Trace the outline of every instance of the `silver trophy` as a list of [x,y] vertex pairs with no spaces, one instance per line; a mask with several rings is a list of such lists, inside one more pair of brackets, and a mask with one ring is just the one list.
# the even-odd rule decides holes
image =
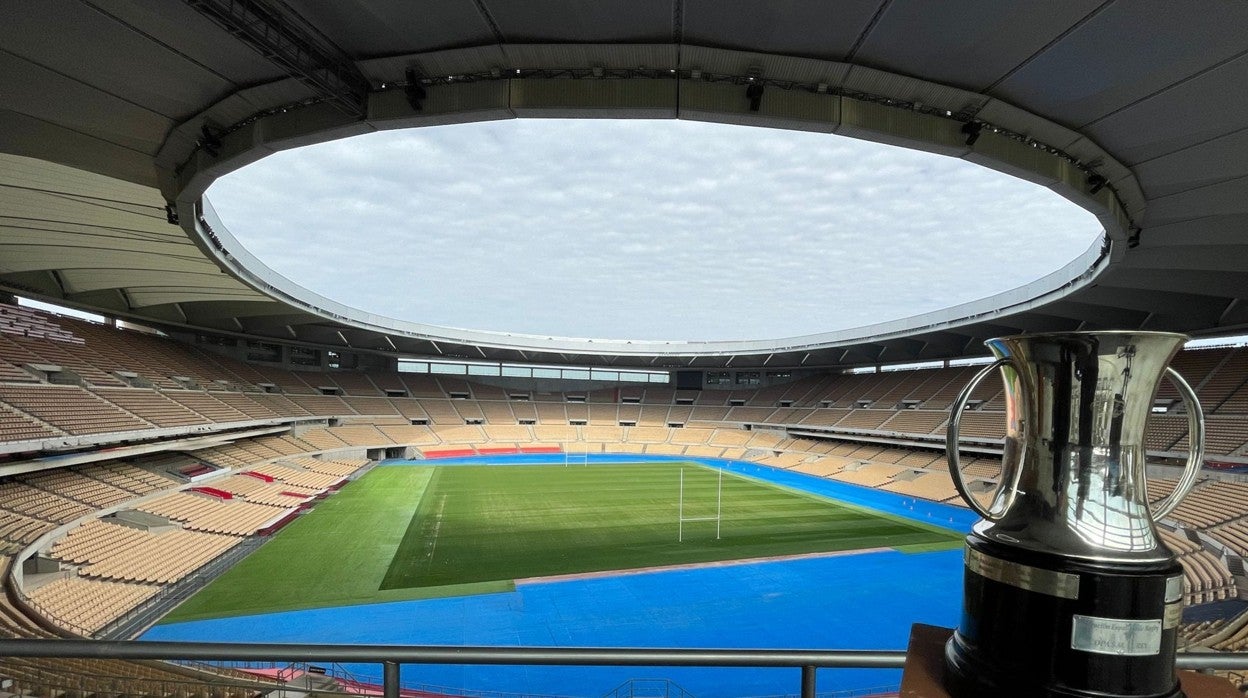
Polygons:
[[[953,403],[947,435],[948,465],[959,493],[981,517],[966,540],[963,614],[959,627],[946,646],[946,684],[954,696],[1098,697],[1121,696],[1157,698],[1181,696],[1174,660],[1182,604],[1182,570],[1172,552],[1160,540],[1153,521],[1168,514],[1193,487],[1203,460],[1204,420],[1198,400],[1186,382],[1168,364],[1187,338],[1179,334],[1148,332],[1075,332],[996,338],[986,343],[998,359],[975,376]],[[986,508],[972,495],[961,474],[958,452],[960,418],[974,388],[997,368],[1004,377],[1007,427],[999,485]],[[1150,509],[1145,460],[1145,428],[1162,375],[1168,375],[1186,404],[1191,446],[1186,466],[1174,490]]]

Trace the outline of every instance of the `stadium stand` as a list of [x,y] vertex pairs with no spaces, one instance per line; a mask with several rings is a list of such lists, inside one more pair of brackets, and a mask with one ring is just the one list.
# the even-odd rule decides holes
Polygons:
[[[947,405],[977,367],[813,376],[759,390],[685,391],[651,387],[577,393],[530,392],[520,401],[501,389],[452,378],[383,372],[307,372],[244,364],[166,339],[0,305],[0,445],[10,453],[42,450],[54,441],[85,435],[105,445],[109,434],[149,433],[222,431],[217,443],[130,462],[122,458],[7,477],[0,481],[0,537],[7,557],[65,524],[70,529],[39,548],[62,565],[64,577],[33,586],[27,596],[41,619],[20,608],[0,608],[0,631],[20,636],[47,633],[47,620],[73,632],[96,632],[258,531],[272,525],[366,465],[364,451],[400,447],[418,457],[424,452],[511,452],[530,446],[554,446],[572,452],[628,452],[734,458],[921,498],[959,504],[941,454]],[[1166,539],[1182,557],[1188,603],[1206,603],[1238,596],[1230,558],[1248,554],[1248,485],[1232,475],[1205,478],[1172,516]],[[1182,353],[1175,364],[1189,377],[1210,414],[1209,447],[1214,456],[1246,463],[1245,378],[1248,350],[1207,349]],[[1147,439],[1155,456],[1173,455],[1186,447],[1187,419],[1171,390],[1163,385]],[[990,445],[1004,437],[1005,419],[999,384],[975,392],[976,407],[963,415],[963,436]],[[146,531],[99,518],[114,510],[136,510],[169,520],[171,531]],[[985,453],[966,454],[967,476],[992,482],[999,474],[999,457]],[[1194,642],[1220,635],[1226,623],[1189,629]],[[229,430],[261,423],[280,432],[230,437]],[[1149,484],[1154,499],[1163,496],[1175,483],[1162,477]],[[17,336],[19,321],[41,329]]]

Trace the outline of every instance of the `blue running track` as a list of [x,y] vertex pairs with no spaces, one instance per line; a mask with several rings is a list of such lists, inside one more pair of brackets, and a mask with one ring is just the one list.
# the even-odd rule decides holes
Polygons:
[[[961,593],[961,551],[909,554],[891,551],[626,574],[612,577],[520,583],[514,592],[278,613],[156,626],[143,635],[144,640],[480,645],[700,647],[834,649],[904,649],[912,622],[949,626],[957,624]],[[798,670],[758,669],[604,668],[405,666],[404,684],[482,691],[572,696],[600,696],[630,678],[668,677],[699,698],[790,694],[798,692]],[[753,464],[722,460],[592,454],[588,461],[692,460],[749,477],[965,532],[975,518],[966,510]],[[896,686],[900,672],[886,670],[820,670],[819,692]],[[563,455],[527,455],[393,463],[452,465],[458,463],[564,463]],[[352,666],[362,676],[379,676],[378,665]]]

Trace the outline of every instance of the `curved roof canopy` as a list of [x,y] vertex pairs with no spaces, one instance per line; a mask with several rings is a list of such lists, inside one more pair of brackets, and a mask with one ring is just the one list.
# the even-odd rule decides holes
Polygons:
[[[458,3],[412,3],[401,0],[204,0],[97,3],[92,0],[50,0],[35,7],[10,8],[0,26],[0,285],[15,291],[152,323],[366,350],[498,360],[649,366],[823,366],[934,359],[979,353],[986,337],[1021,332],[1109,328],[1228,333],[1248,327],[1248,90],[1248,5],[1210,0],[1186,4],[1147,0],[931,3],[924,0],[781,0],[763,3],[740,0],[480,0]],[[375,130],[516,117],[616,117],[679,118],[837,133],[960,157],[1047,186],[1099,216],[1107,237],[1062,271],[1010,293],[904,321],[805,337],[738,342],[621,342],[459,331],[376,317],[298,288],[247,255],[200,200],[212,179],[276,150]]]

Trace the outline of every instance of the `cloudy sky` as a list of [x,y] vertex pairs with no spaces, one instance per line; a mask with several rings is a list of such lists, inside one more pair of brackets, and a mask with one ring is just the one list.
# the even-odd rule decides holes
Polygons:
[[1091,215],[1042,188],[954,159],[840,137],[680,121],[515,120],[379,133],[276,154],[217,181],[208,195],[229,230],[264,263],[299,284],[348,305],[396,318],[444,326],[562,336],[645,339],[769,339],[843,329],[914,315],[1007,290],[1060,268],[1100,237],[1100,226]]

